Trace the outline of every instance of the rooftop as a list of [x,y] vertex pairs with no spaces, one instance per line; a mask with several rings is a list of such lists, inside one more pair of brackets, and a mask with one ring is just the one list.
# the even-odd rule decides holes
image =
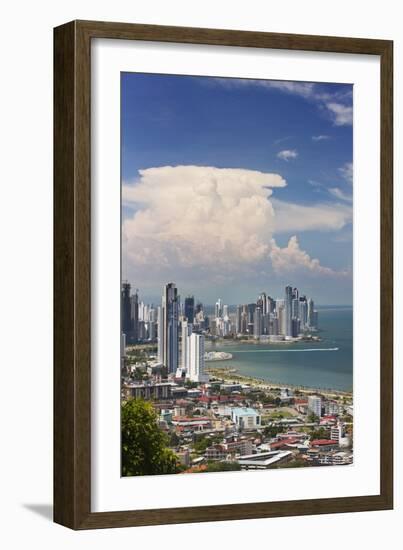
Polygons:
[[237,415],[238,416],[246,415],[253,416],[259,416],[259,413],[254,409],[246,407],[236,407],[232,409],[233,414]]
[[266,467],[292,455],[291,451],[272,451],[249,455],[245,455],[238,458],[238,463],[245,466],[250,465],[261,465]]
[[311,442],[311,446],[316,446],[333,445],[337,445],[338,443],[339,442],[335,440],[321,439],[316,439],[318,440],[314,440]]

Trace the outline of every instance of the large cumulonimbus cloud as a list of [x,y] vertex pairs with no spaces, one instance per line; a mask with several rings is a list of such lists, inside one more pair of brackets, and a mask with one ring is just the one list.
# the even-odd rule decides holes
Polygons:
[[220,276],[227,272],[233,275],[258,267],[278,272],[299,269],[324,275],[335,275],[331,269],[323,267],[317,259],[312,260],[306,252],[300,250],[297,239],[293,237],[285,248],[278,247],[273,236],[277,232],[289,232],[307,229],[328,230],[338,229],[351,220],[351,208],[344,205],[319,205],[307,207],[272,200],[273,189],[286,186],[286,181],[278,174],[242,169],[230,169],[196,166],[166,166],[139,171],[139,179],[123,186],[123,202],[129,214],[124,219],[122,232],[123,236],[124,257],[135,275],[152,277],[155,270],[164,270],[168,273],[183,270],[202,273],[203,277]]

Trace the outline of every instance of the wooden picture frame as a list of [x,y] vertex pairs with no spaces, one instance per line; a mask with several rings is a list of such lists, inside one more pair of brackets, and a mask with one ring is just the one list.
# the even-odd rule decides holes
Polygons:
[[[74,21],[58,27],[54,31],[54,358],[54,521],[73,529],[101,528],[258,518],[389,509],[393,508],[393,404],[392,343],[393,333],[392,253],[393,105],[393,42],[383,40],[283,34],[84,21]],[[368,496],[206,506],[179,508],[92,513],[90,499],[91,460],[90,367],[91,348],[90,225],[91,218],[90,123],[91,41],[95,38],[111,38],[115,39],[266,48],[375,55],[381,58],[381,315],[381,485],[379,494]]]

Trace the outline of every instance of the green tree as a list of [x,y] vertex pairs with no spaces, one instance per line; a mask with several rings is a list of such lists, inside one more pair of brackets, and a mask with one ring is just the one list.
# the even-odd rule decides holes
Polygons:
[[280,433],[284,432],[284,427],[282,426],[276,426],[270,425],[272,426],[266,426],[264,429],[264,436],[268,438],[273,438],[275,437]]
[[207,466],[204,472],[214,472],[233,471],[237,471],[241,470],[241,465],[236,462],[208,462]]
[[321,427],[317,429],[311,431],[309,435],[310,435],[311,440],[322,439],[328,439],[329,435],[329,430],[323,427]]
[[312,412],[308,415],[307,420],[307,422],[310,423],[318,423],[320,419],[319,417]]
[[122,459],[122,476],[165,474],[176,473],[177,456],[168,447],[168,439],[164,432],[160,429],[157,423],[157,414],[150,403],[140,399],[134,399],[122,403],[121,409]]
[[180,443],[180,438],[175,432],[171,432],[169,438],[169,446],[172,447],[177,447]]
[[302,459],[296,458],[289,462],[284,464],[278,464],[271,467],[272,469],[283,468],[296,468],[305,467],[309,466],[309,463],[308,463]]

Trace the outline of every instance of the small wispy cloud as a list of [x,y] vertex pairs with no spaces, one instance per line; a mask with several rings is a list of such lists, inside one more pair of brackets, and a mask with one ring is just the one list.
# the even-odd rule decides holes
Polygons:
[[353,198],[352,196],[348,194],[343,191],[338,187],[333,187],[335,188],[329,188],[328,190],[330,194],[338,199],[348,202],[352,202]]
[[353,121],[353,107],[344,105],[340,103],[332,102],[327,102],[325,105],[330,112],[333,116],[333,121],[336,126],[352,125]]
[[289,140],[292,139],[293,136],[284,136],[286,137],[279,138],[273,141],[275,142],[272,142],[276,145],[277,145],[284,142]]
[[307,98],[312,97],[315,91],[315,84],[313,83],[302,82],[292,81],[280,81],[260,80],[261,85],[267,88],[272,88],[287,92],[292,94],[301,96]]
[[352,94],[350,90],[331,92],[321,90],[320,84],[307,82],[291,81],[280,81],[259,79],[213,78],[208,83],[214,83],[229,89],[238,88],[255,87],[278,90],[285,93],[295,95],[318,104],[319,108],[327,115],[335,126],[352,125],[353,119]]
[[329,140],[330,138],[330,136],[326,135],[318,135],[316,136],[312,136],[312,141],[318,142],[319,141]]
[[343,178],[344,179],[349,183],[352,184],[353,180],[353,164],[352,162],[348,162],[343,165],[343,166],[339,168],[339,172]]
[[277,157],[287,162],[290,160],[295,159],[298,157],[298,152],[295,150],[283,150],[277,153]]
[[308,179],[308,183],[313,187],[316,192],[319,192],[324,187],[323,183],[320,182],[316,180],[312,179]]

